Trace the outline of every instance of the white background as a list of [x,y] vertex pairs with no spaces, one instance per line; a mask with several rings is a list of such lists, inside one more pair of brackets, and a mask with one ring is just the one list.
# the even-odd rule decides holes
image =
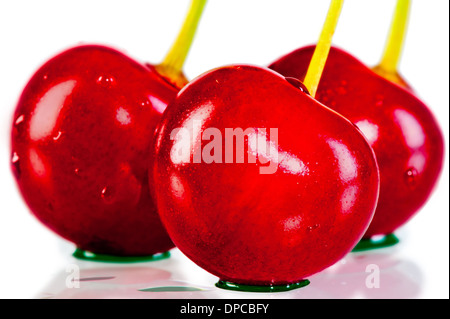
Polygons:
[[[19,95],[28,80],[40,65],[57,53],[79,43],[99,43],[112,46],[125,51],[137,60],[159,64],[177,34],[189,4],[188,0],[138,1],[85,0],[71,1],[44,0],[34,1],[0,1],[0,156],[0,298],[34,298],[43,294],[45,287],[64,271],[67,265],[74,262],[70,256],[73,246],[52,233],[39,223],[29,212],[18,192],[9,167],[10,156],[9,137],[13,111]],[[416,289],[412,295],[409,285],[398,286],[394,293],[341,295],[349,298],[366,297],[413,298],[449,298],[449,177],[448,173],[449,107],[449,0],[413,0],[410,23],[400,68],[403,75],[438,118],[445,135],[446,147],[446,162],[438,186],[425,207],[397,233],[403,242],[391,252],[401,264],[399,277],[409,279]],[[210,0],[206,7],[198,32],[184,69],[188,78],[193,78],[212,68],[232,63],[247,63],[266,66],[285,53],[317,41],[330,1],[268,0]],[[371,66],[375,65],[381,56],[395,4],[395,0],[346,0],[333,42]],[[194,265],[175,250],[172,258],[177,262],[180,279],[195,276],[195,283],[209,285],[217,279]],[[317,283],[314,294],[308,295],[308,290],[293,297],[327,297],[327,282],[322,286]],[[154,264],[160,268],[175,267],[168,261]],[[239,298],[254,297],[242,293]],[[401,279],[390,278],[391,283]],[[342,288],[348,282],[341,281]]]

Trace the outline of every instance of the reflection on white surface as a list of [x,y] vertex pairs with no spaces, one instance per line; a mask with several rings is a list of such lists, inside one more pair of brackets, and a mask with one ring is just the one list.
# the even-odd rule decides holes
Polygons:
[[[311,284],[306,287],[286,292],[270,293],[255,293],[231,291],[225,290],[215,287],[217,278],[207,273],[189,261],[176,248],[172,252],[172,256],[168,259],[151,262],[132,264],[111,264],[72,260],[79,269],[79,288],[67,288],[67,279],[71,274],[63,270],[41,292],[37,298],[89,298],[98,299],[102,298],[147,299],[215,299],[219,298],[232,299],[299,299],[388,298],[415,298],[419,296],[423,282],[423,276],[419,268],[412,261],[396,257],[395,246],[375,251],[356,253],[351,253],[337,263],[322,272],[310,277]],[[379,270],[378,287],[367,286],[374,267]]]
[[[404,259],[398,258],[392,252],[391,248],[387,248],[376,251],[357,253],[352,253],[331,267],[321,273],[316,275],[311,278],[311,288],[310,296],[320,298],[324,297],[329,298],[362,298],[377,299],[381,298],[393,299],[397,298],[404,299],[417,298],[420,294],[421,288],[423,285],[423,277],[421,271],[412,261]],[[373,287],[369,285],[374,268],[379,270],[379,287]]]

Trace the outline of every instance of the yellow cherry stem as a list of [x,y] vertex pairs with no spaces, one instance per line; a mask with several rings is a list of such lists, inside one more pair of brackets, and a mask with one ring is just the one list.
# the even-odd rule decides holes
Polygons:
[[404,43],[408,21],[409,14],[411,2],[410,0],[398,0],[396,6],[391,26],[385,47],[384,53],[380,62],[377,67],[382,69],[386,72],[393,73],[397,73],[398,66],[400,59]]
[[181,87],[188,83],[188,82],[184,75],[182,70],[189,51],[191,47],[195,34],[207,0],[192,0],[189,9],[179,33],[171,48],[161,63],[156,66],[157,71],[163,76],[179,87]]
[[320,36],[307,71],[304,81],[304,84],[312,97],[315,97],[316,92],[320,81],[331,46],[332,40],[339,18],[344,0],[331,0],[330,7]]

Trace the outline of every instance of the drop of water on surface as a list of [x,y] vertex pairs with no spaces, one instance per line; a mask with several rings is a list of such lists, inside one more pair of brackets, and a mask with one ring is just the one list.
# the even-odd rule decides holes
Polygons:
[[62,133],[61,131],[58,131],[56,135],[54,137],[53,135],[53,140],[56,141],[61,137]]
[[101,75],[97,78],[96,83],[104,87],[109,88],[114,86],[116,82],[116,80],[113,76],[105,75]]
[[19,157],[17,153],[15,152],[13,152],[11,160],[13,164],[14,164],[19,161]]
[[43,77],[43,80],[47,80],[48,79],[48,75],[46,73]]
[[23,114],[21,115],[16,119],[15,124],[16,125],[17,125],[23,122],[24,120],[24,116]]
[[140,105],[143,107],[151,106],[151,102],[150,101],[146,99],[147,100],[142,101]]
[[404,177],[406,184],[410,185],[411,186],[415,185],[418,174],[417,170],[415,168],[411,167],[412,168],[407,169],[405,173],[404,172]]
[[21,171],[20,168],[20,159],[17,153],[15,152],[13,152],[11,158],[11,162],[13,166],[13,172],[17,180],[18,178],[19,180]]
[[301,81],[296,78],[290,77],[285,77],[286,81],[290,83],[291,85],[305,93],[309,95],[309,93],[306,87]]
[[307,230],[310,232],[316,229],[321,225],[318,224],[316,224],[312,226],[308,226]]
[[103,200],[106,204],[111,204],[114,200],[114,192],[112,188],[112,187],[107,186],[109,187],[104,187],[101,192],[101,196]]

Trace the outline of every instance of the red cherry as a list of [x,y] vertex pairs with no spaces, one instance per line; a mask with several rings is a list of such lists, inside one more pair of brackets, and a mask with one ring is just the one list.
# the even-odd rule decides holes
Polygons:
[[152,156],[150,148],[155,128],[167,103],[175,97],[178,89],[167,82],[151,67],[144,66],[112,48],[90,45],[69,49],[50,60],[37,71],[23,91],[15,111],[12,135],[12,165],[20,191],[35,216],[51,229],[82,249],[102,254],[127,255],[147,255],[166,251],[174,246],[160,222],[153,199],[150,195],[148,179],[148,158]]
[[[373,220],[364,238],[379,234],[390,234],[405,223],[424,205],[435,185],[443,165],[443,138],[438,123],[426,105],[422,102],[407,89],[393,83],[378,75],[346,52],[333,47],[329,54],[316,97],[320,101],[346,117],[360,128],[374,149],[379,164],[381,185],[378,206]],[[315,48],[310,46],[295,51],[281,58],[269,67],[286,76],[303,79]]]
[[[371,219],[377,202],[379,185],[377,164],[372,150],[363,136],[349,121],[318,102],[275,72],[259,67],[236,65],[213,70],[194,80],[183,89],[165,111],[156,138],[156,155],[153,178],[157,186],[156,195],[160,216],[169,234],[179,249],[196,263],[222,280],[239,284],[260,285],[281,285],[295,283],[331,265],[348,253],[361,238]],[[233,139],[231,131],[242,137]]]
[[24,90],[17,105],[12,132],[12,168],[22,195],[35,216],[56,233],[76,244],[78,248],[73,256],[92,259],[107,261],[115,260],[118,255],[120,261],[142,260],[138,257],[165,252],[174,246],[161,223],[152,194],[155,186],[148,182],[148,178],[153,139],[156,127],[167,105],[187,81],[182,70],[206,1],[202,0],[192,0],[187,16],[178,36],[163,62],[158,65],[142,64],[111,48],[93,45],[82,46],[70,49],[53,58],[38,70]]

